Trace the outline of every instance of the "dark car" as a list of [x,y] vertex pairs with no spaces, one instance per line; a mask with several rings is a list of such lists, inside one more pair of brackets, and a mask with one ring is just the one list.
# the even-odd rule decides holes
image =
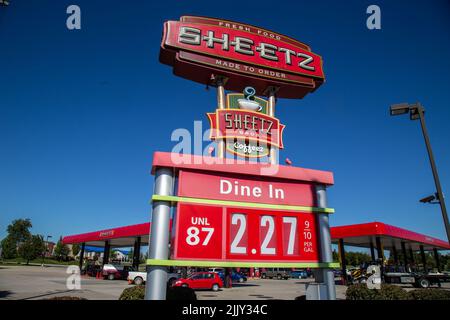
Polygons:
[[332,270],[335,277],[342,277],[343,273],[342,270],[338,269],[334,269]]
[[290,273],[292,278],[301,279],[306,279],[308,278],[308,274],[306,270],[298,269],[299,270],[294,270]]
[[[232,281],[233,282],[237,282],[242,283],[247,281],[247,277],[244,274],[236,272],[233,271],[231,275]],[[223,272],[218,272],[218,274],[222,281],[224,282],[224,279],[225,277]]]
[[290,278],[291,277],[289,269],[281,268],[267,268],[266,270],[261,273],[261,278],[265,279],[268,278],[275,278],[279,280],[284,279],[286,280]]
[[91,277],[96,277],[99,272],[101,272],[102,268],[103,267],[99,265],[89,264],[85,266],[84,274],[85,274]]

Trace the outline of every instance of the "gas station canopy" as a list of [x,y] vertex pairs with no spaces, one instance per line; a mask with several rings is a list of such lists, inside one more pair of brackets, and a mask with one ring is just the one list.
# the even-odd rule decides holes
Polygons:
[[421,246],[423,246],[423,250],[430,251],[434,249],[441,250],[450,250],[450,245],[445,241],[425,235],[387,224],[380,222],[372,222],[368,223],[331,227],[331,232],[332,242],[337,243],[341,238],[345,245],[360,247],[369,248],[375,244],[378,237],[383,248],[389,250],[394,248],[397,249],[402,249],[402,242],[409,250],[409,248],[414,251],[419,251]]
[[115,248],[120,247],[132,247],[134,244],[137,237],[141,238],[140,245],[148,245],[150,229],[150,223],[144,223],[140,224],[132,225],[97,231],[67,236],[63,238],[63,244],[73,244],[77,243],[80,244],[84,243],[86,246],[103,247],[105,246],[105,242],[108,241],[110,246]]
[[[423,246],[424,250],[450,250],[450,245],[446,242],[436,238],[411,231],[380,222],[371,222],[368,223],[331,227],[332,242],[337,243],[341,238],[346,245],[358,247],[371,248],[376,242],[376,238],[379,238],[384,249],[391,249],[395,246],[396,249],[401,249],[402,241],[409,248],[415,251],[420,250],[420,246]],[[64,244],[84,243],[88,246],[104,247],[107,240],[111,247],[132,247],[137,237],[141,237],[141,245],[148,245],[150,229],[150,223],[132,225],[74,235],[67,236],[62,239]]]

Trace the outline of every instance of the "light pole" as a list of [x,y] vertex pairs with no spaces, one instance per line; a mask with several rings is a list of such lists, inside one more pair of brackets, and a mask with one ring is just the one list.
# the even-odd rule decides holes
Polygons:
[[421,202],[430,202],[433,200],[437,200],[440,205],[445,227],[447,235],[448,241],[450,244],[450,228],[445,202],[434,158],[427,130],[426,128],[424,116],[425,110],[420,103],[410,104],[406,103],[397,104],[391,105],[390,110],[390,115],[393,116],[400,115],[408,113],[410,114],[410,120],[415,120],[420,119],[421,127],[428,153],[429,159],[431,166],[436,188],[436,195],[432,200],[429,196],[430,201],[422,201],[428,199],[426,198],[421,200]]

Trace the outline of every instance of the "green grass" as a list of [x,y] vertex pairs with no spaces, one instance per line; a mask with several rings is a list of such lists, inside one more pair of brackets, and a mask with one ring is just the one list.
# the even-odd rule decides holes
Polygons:
[[[26,260],[25,260],[21,258],[17,258],[13,259],[0,259],[0,264],[7,265],[26,265]],[[60,261],[53,259],[49,258],[45,258],[44,260],[44,264],[48,264],[69,265],[78,265],[78,261]],[[36,258],[38,259],[30,260],[29,263],[32,264],[42,264],[42,258]]]

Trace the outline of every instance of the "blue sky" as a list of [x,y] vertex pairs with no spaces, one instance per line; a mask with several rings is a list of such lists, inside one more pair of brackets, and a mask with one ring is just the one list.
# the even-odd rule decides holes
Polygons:
[[[426,118],[444,192],[450,189],[450,125],[450,80],[450,6],[447,1],[296,1],[245,2],[164,1],[157,4],[141,1],[55,1],[45,0],[21,1],[11,0],[11,6],[0,9],[0,239],[6,235],[6,226],[15,218],[32,218],[34,232],[53,237],[142,222],[149,220],[153,177],[149,174],[153,151],[170,151],[175,143],[169,140],[174,128],[193,128],[193,120],[202,120],[205,129],[208,125],[205,113],[215,109],[215,92],[195,83],[173,76],[170,68],[157,62],[163,21],[174,20],[185,14],[202,15],[244,22],[286,34],[310,45],[315,53],[322,54],[327,81],[319,90],[302,100],[278,99],[277,115],[286,126],[282,159],[289,157],[296,166],[334,171],[336,184],[329,191],[329,205],[337,210],[331,219],[331,225],[351,224],[378,220],[441,238],[446,238],[439,206],[420,204],[419,199],[434,192],[434,184],[419,124],[406,117],[389,118],[388,107],[391,103],[420,101],[427,109]],[[78,3],[82,12],[82,30],[70,31],[66,28],[66,6]],[[366,7],[371,4],[380,5],[382,15],[382,30],[371,31],[366,28]]]

